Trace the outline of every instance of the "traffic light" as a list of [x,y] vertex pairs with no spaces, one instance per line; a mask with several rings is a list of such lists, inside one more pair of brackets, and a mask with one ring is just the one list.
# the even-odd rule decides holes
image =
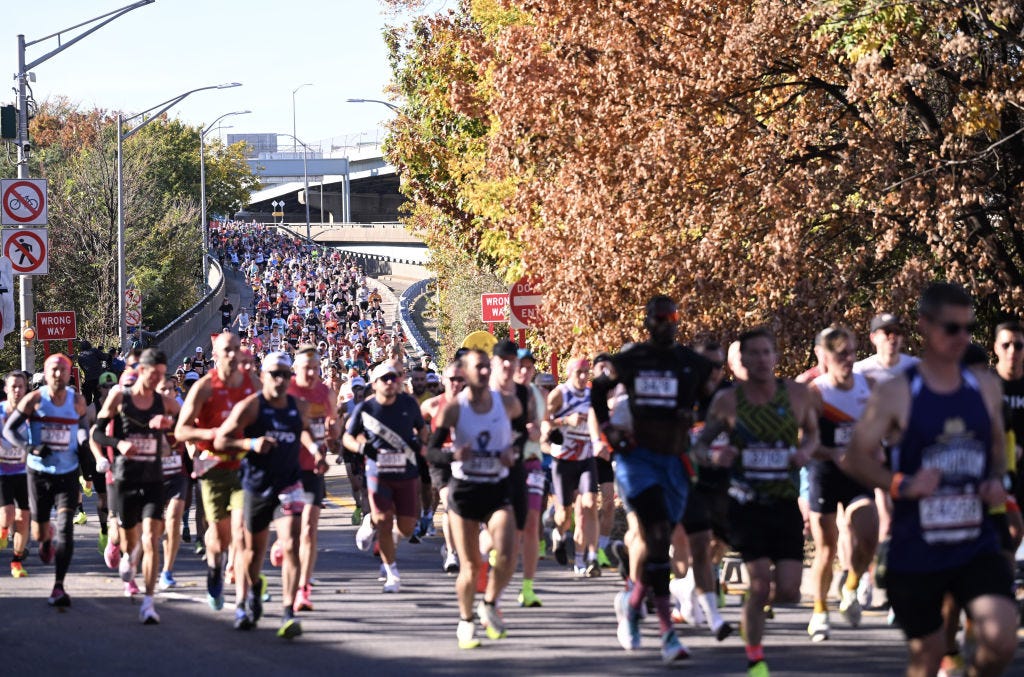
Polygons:
[[17,138],[17,108],[13,105],[0,106],[0,138],[12,140]]
[[22,338],[25,345],[30,344],[36,337],[36,333],[35,329],[31,325],[26,322],[25,326],[22,333]]

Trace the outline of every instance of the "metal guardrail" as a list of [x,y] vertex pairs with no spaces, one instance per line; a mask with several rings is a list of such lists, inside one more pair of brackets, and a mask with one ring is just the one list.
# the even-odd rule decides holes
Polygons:
[[429,278],[416,282],[404,291],[399,300],[399,320],[403,330],[413,348],[416,358],[420,357],[425,353],[429,354],[436,359],[437,353],[437,346],[419,330],[412,317],[412,305],[416,298],[422,295],[430,284],[436,281],[436,278]]

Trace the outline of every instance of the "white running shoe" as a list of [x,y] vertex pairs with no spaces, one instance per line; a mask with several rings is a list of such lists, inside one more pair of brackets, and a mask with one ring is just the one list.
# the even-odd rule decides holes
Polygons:
[[854,590],[849,590],[844,587],[841,593],[841,600],[839,608],[840,612],[852,627],[858,627],[861,621],[862,609],[858,596],[858,591]]
[[815,643],[828,640],[830,636],[830,626],[828,612],[822,613],[813,613],[807,628],[807,631],[811,638],[811,641]]
[[155,609],[155,605],[151,597],[143,600],[139,613],[140,622],[146,625],[154,625],[160,623],[160,618]]
[[454,574],[458,573],[460,566],[457,555],[453,552],[449,552],[444,562],[443,568],[446,573],[450,574]]
[[857,592],[857,597],[862,609],[870,609],[873,605],[873,599],[874,587],[872,583],[872,577],[869,572],[865,572],[860,581]]
[[507,637],[507,633],[503,619],[497,610],[494,605],[489,605],[481,601],[477,607],[477,614],[483,627],[488,637],[493,640],[503,639]]
[[131,557],[127,556],[122,556],[118,566],[119,574],[122,581],[126,583],[131,581],[135,576],[134,568]]
[[397,576],[388,576],[383,586],[382,592],[387,593],[398,593],[400,590],[400,578]]
[[617,622],[617,637],[620,644],[626,651],[633,651],[639,649],[641,645],[641,635],[639,625],[639,614],[629,606],[629,592],[621,591],[615,596],[614,605]]
[[362,524],[355,535],[355,541],[357,548],[361,551],[368,551],[372,546],[377,534],[376,527],[372,524],[372,515],[368,514],[364,517]]
[[475,624],[471,621],[466,621],[460,620],[457,629],[457,635],[458,647],[461,649],[473,649],[479,647],[481,643],[475,636]]

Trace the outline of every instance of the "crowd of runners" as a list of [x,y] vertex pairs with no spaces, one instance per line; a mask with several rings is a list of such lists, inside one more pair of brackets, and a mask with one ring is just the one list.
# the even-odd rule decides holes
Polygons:
[[[83,395],[70,386],[73,364],[61,353],[46,359],[38,389],[19,371],[6,375],[0,448],[0,550],[12,545],[11,575],[24,578],[30,531],[43,564],[56,564],[50,606],[71,606],[65,584],[83,492],[98,492],[99,552],[123,580],[126,595],[141,595],[139,622],[159,624],[155,593],[175,587],[174,563],[182,542],[191,540],[188,511],[195,510],[196,549],[207,561],[206,592],[211,610],[222,610],[233,586],[234,627],[243,632],[260,624],[268,595],[264,561],[281,570],[279,637],[300,636],[302,614],[312,612],[318,529],[328,467],[343,463],[352,490],[356,548],[378,554],[382,593],[400,593],[399,545],[442,533],[439,570],[456,576],[455,645],[467,650],[508,636],[501,597],[520,566],[523,577],[514,598],[521,607],[543,607],[534,585],[538,559],[548,553],[572,576],[587,580],[618,571],[624,588],[609,601],[617,620],[617,640],[627,652],[641,649],[641,621],[650,612],[659,623],[661,659],[668,664],[690,656],[676,629],[681,619],[724,642],[739,631],[749,675],[768,675],[763,629],[774,608],[799,603],[807,542],[813,543],[813,608],[808,616],[808,641],[820,642],[859,626],[863,608],[885,604],[908,641],[908,675],[1002,674],[1015,653],[1020,615],[1014,596],[1015,553],[1024,534],[1017,471],[1024,428],[1024,327],[1010,321],[993,331],[994,367],[979,344],[972,299],[959,286],[937,282],[922,291],[916,319],[879,313],[870,324],[871,354],[858,361],[858,337],[842,325],[825,328],[813,339],[817,366],[793,380],[777,377],[774,335],[755,327],[728,343],[677,344],[678,310],[672,299],[656,295],[645,308],[646,340],[617,351],[567,360],[564,383],[538,370],[534,353],[505,339],[488,352],[462,349],[441,366],[408,358],[400,325],[386,321],[382,297],[353,260],[260,227],[229,223],[212,234],[225,263],[241,269],[254,294],[252,307],[221,306],[223,332],[178,367],[157,348],[131,351],[121,374],[105,371]],[[747,586],[737,629],[720,611],[725,563],[742,560]],[[921,338],[919,357],[901,353],[904,335],[913,328]],[[835,617],[829,600],[835,570],[841,575]],[[626,533],[615,540],[617,510],[625,513]]]

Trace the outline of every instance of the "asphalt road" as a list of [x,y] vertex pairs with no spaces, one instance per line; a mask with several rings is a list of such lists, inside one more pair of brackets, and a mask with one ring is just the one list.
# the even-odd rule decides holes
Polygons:
[[[96,548],[97,523],[88,498],[89,524],[76,528],[76,551],[66,586],[74,606],[63,612],[47,607],[45,600],[52,585],[52,567],[42,565],[33,551],[26,564],[28,579],[0,578],[0,675],[113,675],[131,672],[148,675],[374,675],[646,675],[677,671],[692,675],[746,674],[742,642],[736,635],[718,644],[706,629],[678,628],[694,657],[664,668],[659,661],[657,623],[653,616],[644,623],[644,648],[629,655],[616,644],[612,598],[621,585],[613,570],[596,579],[576,581],[550,559],[541,562],[536,589],[545,606],[526,610],[515,605],[519,574],[502,601],[509,637],[497,642],[484,639],[481,649],[458,651],[455,640],[457,613],[453,578],[441,573],[440,534],[417,545],[403,543],[398,550],[403,590],[397,595],[382,594],[374,557],[356,551],[346,479],[333,471],[328,483],[332,504],[324,510],[313,612],[302,613],[303,637],[289,642],[274,635],[280,616],[280,573],[266,565],[272,598],[260,627],[248,633],[232,630],[233,593],[222,611],[212,611],[205,602],[205,567],[185,543],[176,568],[177,590],[158,595],[157,607],[163,621],[157,626],[142,626],[137,618],[139,600],[123,598],[120,578],[104,566]],[[905,653],[901,634],[886,625],[884,611],[867,611],[860,629],[847,629],[834,611],[833,640],[812,645],[805,632],[810,607],[777,610],[765,640],[768,662],[774,675],[893,675],[901,672]],[[739,596],[730,596],[722,615],[736,625],[739,615]],[[1009,674],[1024,674],[1024,652],[1020,652]],[[6,567],[9,550],[0,555]]]

